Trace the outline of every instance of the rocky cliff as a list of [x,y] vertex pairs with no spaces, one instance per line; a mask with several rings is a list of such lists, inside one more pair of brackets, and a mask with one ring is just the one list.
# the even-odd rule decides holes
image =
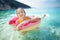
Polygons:
[[25,4],[18,2],[14,0],[0,0],[0,10],[10,9],[14,8],[12,9],[20,7],[25,8],[31,8],[31,7]]

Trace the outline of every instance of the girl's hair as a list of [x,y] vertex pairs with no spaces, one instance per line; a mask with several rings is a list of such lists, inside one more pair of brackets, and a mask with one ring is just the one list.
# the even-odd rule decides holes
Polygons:
[[17,11],[21,8],[24,12],[26,14],[25,10],[23,8],[19,7],[16,11],[17,14],[19,12]]

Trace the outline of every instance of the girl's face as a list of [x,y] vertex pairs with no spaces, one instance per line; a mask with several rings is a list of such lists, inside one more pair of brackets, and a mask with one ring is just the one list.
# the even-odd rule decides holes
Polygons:
[[19,8],[17,11],[17,15],[20,19],[21,18],[25,17],[25,14],[22,8]]

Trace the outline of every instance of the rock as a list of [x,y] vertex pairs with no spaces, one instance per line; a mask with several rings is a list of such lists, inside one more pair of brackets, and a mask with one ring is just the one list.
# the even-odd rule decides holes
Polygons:
[[18,2],[14,0],[0,0],[0,10],[12,9],[15,9],[19,7],[26,8],[31,8],[31,7],[25,4]]

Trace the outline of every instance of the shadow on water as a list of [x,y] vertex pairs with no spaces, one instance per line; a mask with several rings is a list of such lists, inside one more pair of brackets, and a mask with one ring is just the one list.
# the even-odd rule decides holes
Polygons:
[[13,30],[13,29],[8,23],[9,19],[13,16],[15,15],[16,11],[17,10],[10,10],[0,11],[0,40],[9,40],[7,39],[12,40],[60,40],[60,30],[59,32],[60,28],[60,20],[59,22],[60,18],[58,18],[59,16],[60,11],[59,13],[59,11],[60,9],[58,8],[54,9],[46,9],[40,10],[42,9],[35,9],[37,10],[33,9],[25,9],[26,12],[28,16],[33,16],[34,15],[40,17],[40,15],[45,14],[49,15],[45,18],[41,20],[43,21],[42,22],[39,26],[39,30],[34,30],[30,31],[24,35],[22,35],[18,32]]

